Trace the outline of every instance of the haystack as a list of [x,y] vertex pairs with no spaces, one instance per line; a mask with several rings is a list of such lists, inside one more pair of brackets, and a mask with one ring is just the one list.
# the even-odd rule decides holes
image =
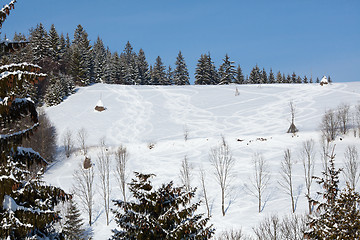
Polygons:
[[95,110],[101,112],[105,110],[107,109],[104,107],[102,100],[101,102],[101,98],[97,103],[95,107]]

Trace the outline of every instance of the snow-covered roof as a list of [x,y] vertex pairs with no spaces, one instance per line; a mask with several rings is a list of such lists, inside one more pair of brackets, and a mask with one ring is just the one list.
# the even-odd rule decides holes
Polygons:
[[328,83],[327,77],[325,76],[324,75],[320,82],[321,83]]

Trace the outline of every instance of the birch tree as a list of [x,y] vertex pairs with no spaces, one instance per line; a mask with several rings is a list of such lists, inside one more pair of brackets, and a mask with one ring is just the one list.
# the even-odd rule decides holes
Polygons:
[[228,191],[233,173],[233,168],[235,161],[233,157],[230,149],[223,136],[222,143],[217,147],[212,148],[210,153],[209,160],[215,169],[214,174],[219,185],[221,190],[221,206],[223,216],[225,216],[225,199],[227,191]]
[[105,144],[105,140],[101,138],[99,152],[97,156],[97,167],[100,179],[100,189],[101,195],[103,199],[104,205],[104,210],[106,217],[106,224],[109,225],[110,202],[110,173],[111,157],[110,159],[111,154],[107,148]]
[[356,188],[357,183],[359,180],[360,175],[359,174],[359,164],[358,159],[359,157],[357,149],[355,145],[351,145],[353,146],[348,146],[345,151],[344,156],[345,157],[343,173],[345,178],[345,181],[349,183],[351,188],[355,190]]
[[267,163],[263,157],[260,153],[255,153],[252,158],[254,169],[252,178],[250,180],[250,186],[245,185],[252,195],[258,199],[258,212],[260,213],[262,210],[262,203],[264,192],[267,188],[269,184],[270,178],[270,174],[268,170],[268,166]]
[[128,159],[129,155],[126,147],[122,145],[120,145],[117,149],[115,153],[116,166],[115,170],[115,174],[117,178],[120,188],[121,192],[123,196],[123,201],[126,202],[126,184],[127,174],[126,172]]
[[[302,148],[300,152],[301,157],[303,166],[306,191],[306,198],[310,199],[311,190],[311,186],[313,181],[314,170],[315,164],[315,153],[314,144],[315,146],[314,140],[311,139],[304,142],[303,143]],[[312,206],[309,200],[309,212],[311,214],[312,210]]]
[[295,210],[295,204],[293,190],[293,166],[295,163],[292,158],[291,150],[287,148],[284,152],[284,156],[282,161],[281,164],[281,170],[280,175],[281,173],[281,179],[279,182],[280,185],[290,197],[291,201],[292,211],[294,214]]

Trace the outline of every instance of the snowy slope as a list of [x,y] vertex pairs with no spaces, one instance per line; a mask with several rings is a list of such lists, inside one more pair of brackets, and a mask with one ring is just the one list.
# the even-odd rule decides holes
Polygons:
[[[216,228],[218,233],[222,230],[243,228],[245,232],[252,233],[252,228],[263,218],[275,212],[281,215],[291,213],[291,208],[288,195],[279,188],[279,171],[284,149],[290,148],[297,159],[302,142],[311,138],[315,140],[317,149],[317,164],[315,170],[318,176],[321,170],[320,155],[320,139],[319,124],[326,109],[335,108],[342,103],[350,104],[352,112],[360,99],[360,83],[336,83],[322,87],[317,84],[282,85],[196,86],[130,86],[97,84],[86,88],[80,88],[78,92],[71,96],[60,105],[46,109],[48,116],[56,127],[59,139],[58,143],[60,151],[57,163],[46,172],[44,179],[51,184],[61,187],[67,191],[71,190],[73,183],[73,173],[83,159],[79,151],[67,159],[61,151],[62,145],[61,137],[68,128],[75,134],[81,128],[85,128],[89,135],[86,143],[90,148],[89,155],[95,162],[100,139],[105,136],[107,145],[113,150],[122,143],[128,148],[130,155],[128,171],[131,179],[133,171],[156,174],[155,185],[173,180],[176,184],[180,184],[179,173],[182,159],[187,156],[193,167],[193,186],[199,186],[198,171],[200,166],[206,170],[206,182],[211,203],[212,215],[211,221]],[[231,202],[224,218],[221,213],[220,189],[213,175],[213,169],[208,160],[210,148],[218,146],[222,136],[226,137],[236,161],[232,183]],[[257,200],[246,192],[244,184],[249,182],[253,169],[252,155],[257,152],[261,153],[269,163],[272,177],[268,192],[269,198],[262,213],[257,213]],[[117,226],[113,221],[106,227],[100,194],[97,190],[95,209],[94,239],[106,239],[111,236],[111,230]],[[307,210],[302,165],[298,162],[294,173],[295,187],[298,191],[297,213],[303,213]],[[350,134],[342,140],[336,139],[337,164],[341,166],[346,145],[355,143],[359,146],[360,141]],[[290,124],[289,101],[293,100],[296,110],[295,124],[300,131],[296,138],[286,132]],[[112,175],[112,198],[121,198],[115,177]],[[103,112],[93,111],[100,97],[107,110]],[[184,140],[184,128],[190,133],[188,141]],[[240,96],[235,96],[235,87],[240,91]],[[148,148],[149,143],[155,143],[153,150]],[[267,141],[257,141],[256,138],[265,138]],[[197,199],[201,199],[201,194],[198,189]],[[313,188],[314,192],[319,188],[314,183]],[[205,212],[205,206],[199,210]]]

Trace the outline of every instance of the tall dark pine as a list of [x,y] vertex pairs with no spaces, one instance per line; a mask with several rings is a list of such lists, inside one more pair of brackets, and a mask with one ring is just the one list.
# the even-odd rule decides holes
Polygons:
[[30,40],[32,52],[33,57],[32,62],[38,64],[42,66],[44,66],[49,59],[47,59],[51,56],[50,49],[51,49],[48,37],[48,34],[45,28],[41,22],[40,24],[38,24],[36,28],[31,30],[30,33]]
[[230,61],[228,54],[226,54],[224,60],[223,58],[223,62],[219,68],[218,75],[219,73],[220,83],[221,84],[230,84],[234,82],[235,82],[235,67],[233,64],[235,63],[232,61]]
[[140,49],[138,54],[137,61],[138,70],[140,83],[142,85],[150,85],[150,76],[149,65],[146,59],[145,53],[143,49]]
[[88,85],[93,81],[91,80],[92,64],[91,47],[90,42],[88,39],[88,35],[81,25],[78,25],[74,33],[74,38],[72,46],[71,69],[71,73],[73,77],[76,84],[82,86],[86,86]]
[[[57,235],[53,230],[52,225],[59,220],[58,212],[53,209],[61,200],[66,200],[67,196],[61,189],[47,185],[40,180],[43,170],[47,163],[39,154],[30,149],[20,147],[22,140],[29,137],[34,130],[39,125],[38,118],[34,102],[27,97],[26,92],[26,88],[40,80],[44,79],[45,75],[40,72],[40,66],[26,63],[13,64],[0,66],[0,183],[0,239],[24,239],[28,238],[35,239],[42,237],[53,237]],[[13,1],[0,10],[0,25],[1,27],[6,17],[2,15],[4,12],[9,13],[15,1]],[[10,51],[6,48],[1,48],[0,56],[1,58]]]
[[260,84],[261,82],[261,73],[259,68],[257,64],[252,70],[250,73],[249,80],[248,80],[250,84]]
[[315,177],[318,184],[322,186],[323,191],[318,193],[321,197],[316,199],[310,198],[310,201],[317,210],[309,217],[308,225],[310,228],[304,235],[310,239],[322,239],[326,240],[335,239],[359,239],[360,235],[360,210],[359,212],[360,195],[347,185],[346,189],[340,192],[339,185],[339,177],[341,169],[335,169],[335,159],[334,148],[330,157],[329,158],[328,169],[322,173],[323,177]]
[[242,72],[242,70],[239,64],[236,71],[236,74],[235,83],[240,84],[245,84],[245,81],[244,76]]
[[214,232],[211,226],[206,226],[209,218],[203,218],[203,214],[195,214],[200,203],[193,203],[192,199],[195,197],[195,190],[186,191],[184,187],[174,187],[172,182],[163,185],[158,189],[154,189],[150,180],[155,175],[151,174],[141,174],[135,172],[136,179],[133,179],[129,185],[130,191],[135,199],[130,202],[125,202],[121,200],[113,201],[119,210],[113,212],[115,216],[115,220],[120,228],[113,231],[112,239],[210,239]]
[[274,75],[274,74],[271,68],[270,69],[270,70],[268,82],[271,84],[277,83],[276,82]]
[[65,222],[63,230],[63,233],[68,240],[78,240],[87,239],[86,236],[87,238],[85,231],[83,227],[83,221],[81,217],[81,213],[76,204],[71,198],[68,203],[67,213],[65,216]]
[[284,81],[284,80],[280,71],[277,73],[276,79],[276,83],[283,83]]
[[103,43],[102,38],[101,40],[99,36],[93,47],[93,51],[94,67],[93,72],[94,76],[94,80],[96,83],[103,82],[105,81],[104,76],[106,61],[106,50]]
[[211,59],[211,58],[210,54],[202,54],[199,60],[198,61],[195,73],[195,84],[202,85],[212,85],[219,84],[219,78],[218,73],[214,64]]
[[181,52],[182,51],[179,51],[175,64],[175,69],[173,73],[174,80],[174,84],[177,85],[189,85],[189,73],[185,61]]
[[291,82],[289,83],[297,83],[297,76],[294,71],[291,76]]
[[140,84],[141,80],[139,74],[139,70],[137,64],[137,56],[132,47],[129,41],[128,41],[125,47],[123,52],[121,54],[120,58],[122,63],[121,63],[124,67],[124,84],[129,85]]
[[60,38],[58,34],[54,25],[55,24],[52,24],[49,31],[48,35],[48,39],[50,48],[49,50],[50,52],[50,56],[53,61],[58,61],[60,57]]
[[261,72],[260,82],[263,84],[267,84],[268,82],[268,77],[266,72],[264,68],[263,69]]
[[166,76],[166,68],[163,64],[161,59],[159,55],[156,59],[156,61],[152,69],[152,84],[155,85],[167,85],[168,82]]

